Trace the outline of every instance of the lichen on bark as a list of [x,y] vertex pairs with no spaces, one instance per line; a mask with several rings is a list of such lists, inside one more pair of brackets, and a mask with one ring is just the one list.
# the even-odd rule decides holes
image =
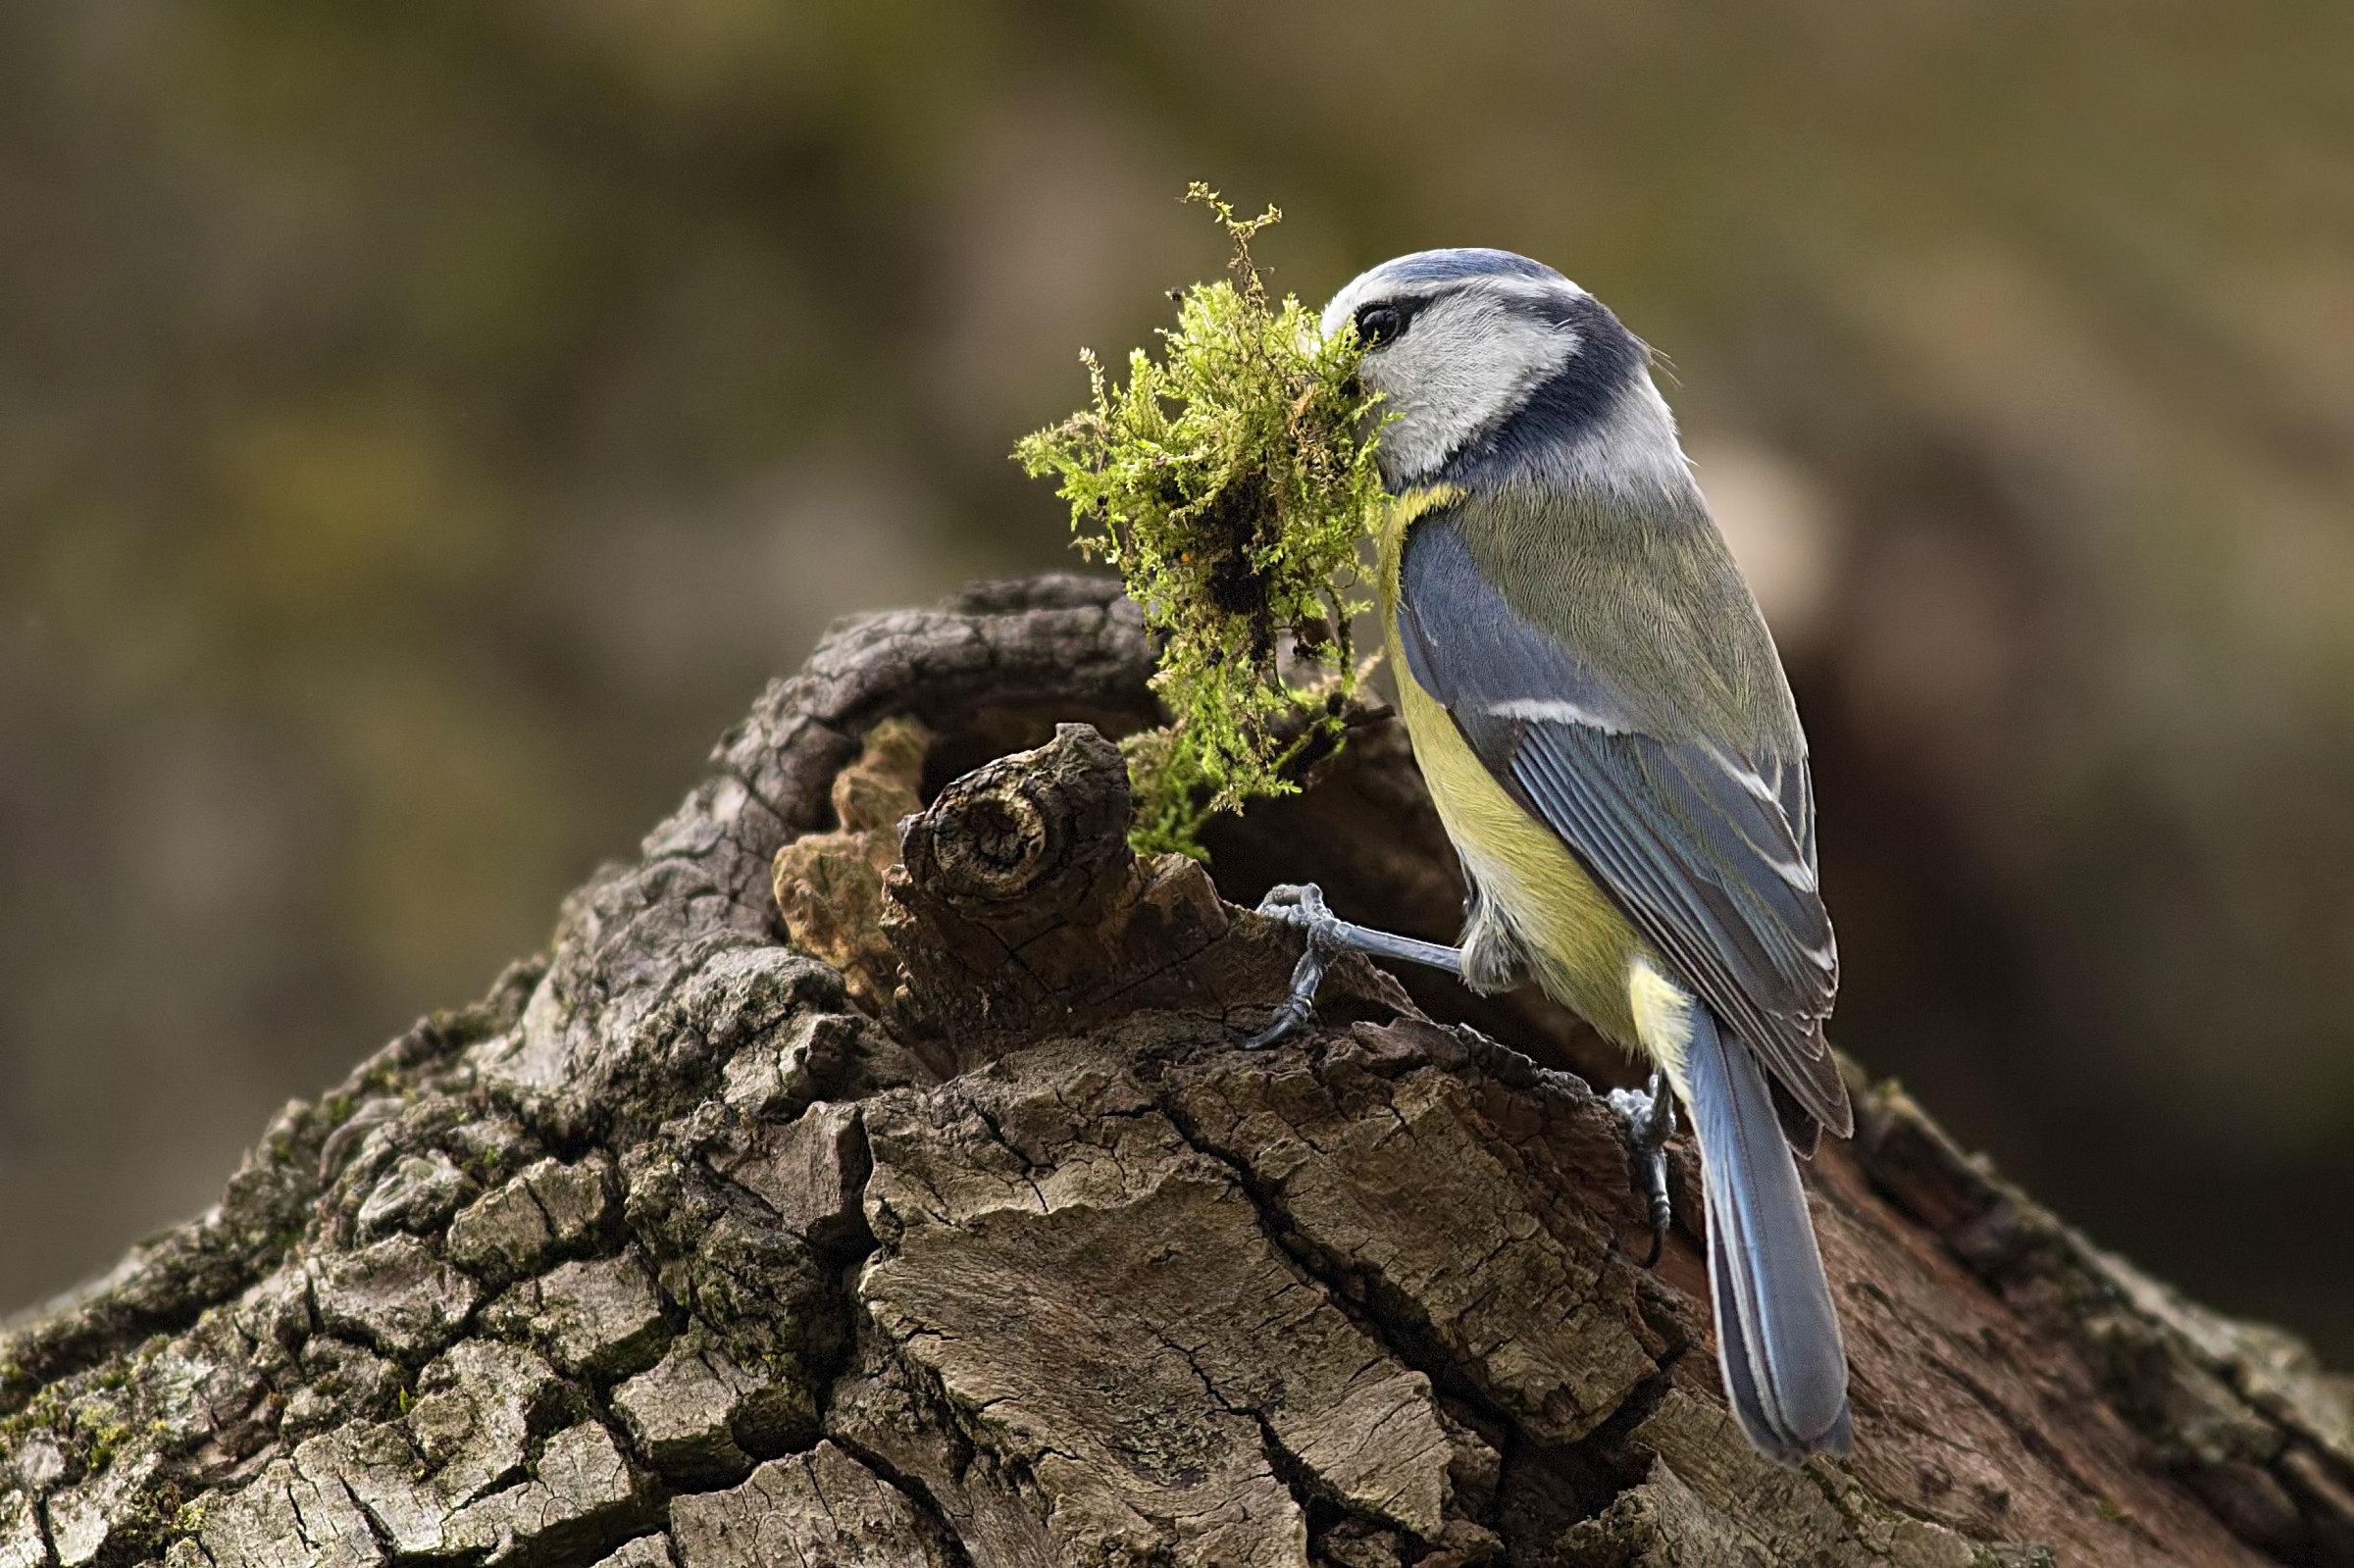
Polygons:
[[[1141,620],[1100,583],[1056,579],[978,587],[945,608],[848,622],[722,741],[709,776],[641,847],[568,900],[548,958],[512,968],[482,1003],[422,1023],[322,1098],[281,1113],[212,1212],[137,1250],[108,1279],[11,1327],[0,1346],[0,1565],[476,1564],[700,1568],[778,1562],[963,1567],[1247,1563],[1313,1567],[2354,1562],[2354,1417],[2348,1391],[2282,1334],[2210,1315],[2098,1249],[1959,1149],[1898,1089],[1858,1080],[1860,1133],[1807,1175],[1855,1364],[1857,1457],[1780,1470],[1749,1451],[1716,1394],[1698,1239],[1684,1230],[1647,1272],[1622,1136],[1590,1086],[1615,1069],[1591,1039],[1532,1003],[1477,1013],[1500,1041],[1355,960],[1337,967],[1315,1026],[1266,1054],[1235,1048],[1281,991],[1299,937],[1226,901],[1199,864],[1127,847],[1128,776],[1109,738],[1152,721]],[[1303,796],[1234,822],[1218,851],[1229,893],[1272,876],[1321,875],[1364,915],[1425,928],[1450,917],[1442,840],[1396,737],[1372,731]],[[787,871],[824,862],[871,871],[865,901],[820,906]],[[1677,1147],[1678,1203],[1694,1216],[1690,1147]]]

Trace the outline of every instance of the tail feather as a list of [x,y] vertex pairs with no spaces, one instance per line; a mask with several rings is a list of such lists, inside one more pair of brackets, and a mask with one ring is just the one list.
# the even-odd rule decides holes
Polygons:
[[1728,1398],[1750,1441],[1770,1456],[1793,1464],[1812,1450],[1847,1454],[1852,1442],[1847,1396],[1848,1374],[1840,1331],[1792,1153],[1757,1059],[1740,1041],[1723,1037],[1707,1007],[1695,1005],[1683,1068],[1703,1159],[1712,1285],[1722,1376]]

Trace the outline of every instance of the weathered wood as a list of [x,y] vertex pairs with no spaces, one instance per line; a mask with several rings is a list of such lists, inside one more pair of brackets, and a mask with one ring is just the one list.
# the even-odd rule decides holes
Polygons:
[[[1299,937],[1235,906],[1193,862],[1127,852],[1125,773],[1106,737],[1150,717],[1142,628],[1100,583],[1058,579],[979,588],[945,609],[848,622],[722,742],[711,776],[642,847],[567,901],[549,959],[513,969],[481,1004],[423,1023],[317,1103],[288,1107],[208,1215],[138,1249],[112,1277],[12,1327],[0,1348],[0,1565],[466,1562],[674,1568],[779,1562],[953,1568],[1086,1564],[1546,1565],[2354,1562],[2354,1394],[2279,1333],[2212,1316],[2098,1250],[1949,1141],[1898,1088],[1855,1078],[1861,1132],[1807,1172],[1855,1366],[1856,1459],[1779,1471],[1747,1450],[1716,1395],[1697,1238],[1680,1230],[1659,1271],[1645,1271],[1623,1138],[1588,1082],[1622,1070],[1586,1032],[1526,998],[1494,1005],[1344,962],[1311,1028],[1264,1054],[1235,1048],[1282,992]],[[1254,812],[1215,840],[1226,892],[1313,875],[1353,916],[1446,936],[1458,889],[1402,744],[1375,727],[1303,798]],[[1699,1214],[1688,1144],[1673,1165],[1682,1216]]]

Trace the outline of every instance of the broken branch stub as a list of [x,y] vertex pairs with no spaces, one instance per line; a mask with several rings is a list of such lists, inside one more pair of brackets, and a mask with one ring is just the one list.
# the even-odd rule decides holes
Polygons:
[[1049,745],[995,761],[949,784],[931,807],[906,821],[901,837],[901,874],[888,879],[896,901],[990,927],[1007,953],[1053,926],[1091,922],[1102,912],[1133,861],[1125,840],[1131,806],[1126,767],[1117,749],[1089,725],[1062,725]]
[[[880,922],[904,979],[886,1015],[905,1035],[947,1044],[955,1063],[968,1066],[1011,1041],[1091,1026],[1140,1010],[1175,1010],[1213,1018],[1265,1016],[1297,956],[1260,917],[1226,907],[1201,865],[1175,853],[1140,860],[1126,845],[1131,806],[1126,767],[1119,750],[1091,726],[1064,724],[1045,746],[998,759],[955,781],[902,828],[902,861],[884,880],[890,906]],[[1368,1003],[1385,1012],[1405,1002],[1394,983],[1367,965],[1342,966],[1326,1005],[1341,1016]]]

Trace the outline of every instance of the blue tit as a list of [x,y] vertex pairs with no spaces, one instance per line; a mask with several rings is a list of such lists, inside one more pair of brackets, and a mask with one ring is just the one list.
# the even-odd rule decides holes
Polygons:
[[1633,1102],[1655,1141],[1655,1225],[1664,1231],[1663,1144],[1675,1095],[1689,1109],[1702,1153],[1711,1285],[1725,1393],[1753,1444],[1781,1462],[1851,1447],[1844,1346],[1792,1151],[1811,1155],[1822,1130],[1851,1135],[1852,1107],[1823,1029],[1837,985],[1836,945],[1817,882],[1815,811],[1805,736],[1770,634],[1697,488],[1643,345],[1602,303],[1552,269],[1504,250],[1449,248],[1405,256],[1368,271],[1339,291],[1321,321],[1327,334],[1353,326],[1367,346],[1361,377],[1385,401],[1378,460],[1394,501],[1379,542],[1379,610],[1413,752],[1470,888],[1458,949],[1387,936],[1335,919],[1312,888],[1279,888],[1262,908],[1310,928],[1309,956],[1269,1037],[1305,1018],[1324,950],[1346,946],[1454,968],[1473,989],[1500,989],[1527,977],[1655,1068],[1653,1099]]

